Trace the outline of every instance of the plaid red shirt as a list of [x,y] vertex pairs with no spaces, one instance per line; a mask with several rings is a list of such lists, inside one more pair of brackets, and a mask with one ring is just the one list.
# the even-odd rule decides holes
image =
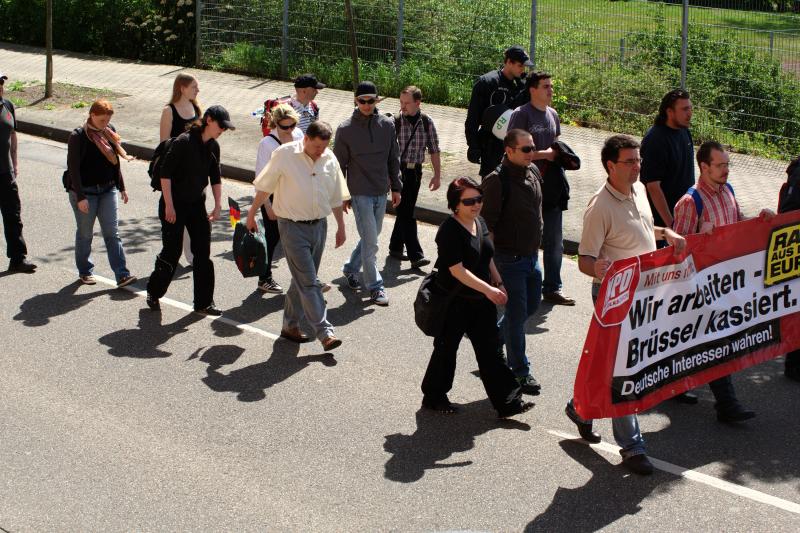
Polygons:
[[[432,120],[428,117],[429,128],[425,128],[425,121],[419,115],[417,129],[406,151],[405,148],[409,141],[415,125],[411,123],[405,115],[400,114],[400,131],[398,137],[399,148],[402,159],[401,163],[418,164],[422,164],[425,159],[425,148],[431,154],[440,152],[438,144],[438,138],[435,126]],[[402,155],[405,149],[405,156]]]
[[695,202],[690,194],[684,194],[677,203],[674,210],[673,230],[680,235],[685,235],[693,233],[699,233],[702,222],[709,222],[717,227],[738,222],[744,219],[733,192],[725,185],[720,186],[717,191],[699,179],[695,187],[703,202],[702,215],[698,217]]

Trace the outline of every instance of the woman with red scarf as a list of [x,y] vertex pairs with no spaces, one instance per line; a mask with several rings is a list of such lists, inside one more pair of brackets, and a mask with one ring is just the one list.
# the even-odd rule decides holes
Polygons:
[[94,267],[91,256],[91,246],[95,220],[99,220],[111,268],[114,272],[118,288],[137,281],[127,268],[125,256],[118,231],[118,195],[126,204],[128,200],[120,167],[120,158],[132,159],[122,147],[120,137],[109,123],[114,111],[109,101],[99,98],[91,106],[88,119],[83,126],[75,129],[69,137],[67,158],[69,199],[75,214],[77,227],[75,239],[75,259],[81,283],[92,285],[97,282],[93,275]]

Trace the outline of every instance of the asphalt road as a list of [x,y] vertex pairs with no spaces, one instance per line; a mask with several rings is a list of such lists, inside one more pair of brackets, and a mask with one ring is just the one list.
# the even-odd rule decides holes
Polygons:
[[[421,274],[380,258],[391,304],[380,309],[344,286],[340,268],[356,239],[352,217],[348,217],[348,243],[334,250],[332,226],[320,276],[335,286],[328,295],[329,316],[344,344],[331,355],[323,354],[318,342],[298,346],[278,339],[283,298],[256,293],[254,279],[242,279],[230,258],[231,226],[224,220],[214,224],[212,254],[217,274],[216,303],[226,312],[220,321],[191,314],[191,271],[182,270],[170,289],[161,314],[148,311],[141,293],[161,242],[155,194],[149,190],[144,162],[127,163],[124,169],[132,202],[120,208],[121,230],[130,268],[141,280],[127,292],[103,283],[90,287],[78,284],[73,259],[74,218],[60,183],[66,153],[65,146],[22,135],[20,184],[26,236],[33,260],[41,266],[35,275],[0,273],[3,354],[0,358],[0,531],[171,531],[186,530],[443,531],[572,531],[619,530],[797,531],[800,514],[800,460],[796,451],[798,385],[783,378],[780,359],[751,369],[736,376],[740,399],[759,413],[756,419],[736,429],[716,423],[709,389],[700,389],[701,404],[691,407],[668,402],[640,417],[649,451],[660,469],[650,478],[639,478],[620,468],[608,421],[597,423],[605,442],[593,448],[576,439],[576,430],[563,414],[590,314],[589,282],[568,258],[564,264],[565,292],[579,300],[574,308],[544,306],[528,325],[529,354],[544,389],[533,410],[507,422],[497,420],[474,373],[478,369],[467,341],[462,346],[452,400],[465,407],[460,415],[444,416],[420,411],[420,383],[432,344],[414,326],[410,308]],[[249,206],[251,186],[226,180],[223,193]],[[94,256],[98,275],[113,279],[97,229]],[[435,227],[420,227],[424,250],[433,256]],[[282,259],[273,274],[288,287],[289,273]],[[381,243],[385,253],[393,219],[386,217]]]

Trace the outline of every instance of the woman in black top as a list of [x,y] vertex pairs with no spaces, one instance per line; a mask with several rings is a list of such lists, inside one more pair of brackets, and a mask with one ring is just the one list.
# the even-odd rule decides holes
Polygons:
[[[159,138],[160,142],[170,138],[174,138],[186,132],[190,125],[201,117],[202,112],[197,99],[199,92],[199,83],[194,76],[184,73],[179,73],[174,80],[172,94],[169,102],[163,109],[160,121],[160,133]],[[189,236],[186,230],[183,236],[183,252],[188,264],[192,266],[193,260]]]
[[493,262],[494,248],[484,222],[478,217],[482,203],[482,190],[472,178],[462,177],[451,182],[447,191],[448,206],[454,213],[440,227],[435,238],[438,249],[438,257],[435,265],[438,270],[437,280],[446,291],[459,287],[447,312],[443,332],[434,339],[434,349],[422,385],[423,407],[446,413],[454,413],[458,410],[448,399],[447,394],[452,387],[455,372],[457,351],[465,332],[469,336],[475,352],[482,381],[490,400],[501,418],[525,412],[534,406],[531,402],[522,402],[518,383],[498,349],[500,345],[498,333],[496,305],[501,305],[508,301],[501,278]]
[[77,227],[75,238],[75,259],[81,283],[92,285],[96,283],[93,273],[94,265],[91,258],[91,247],[95,219],[99,220],[110,265],[115,275],[118,288],[136,281],[127,268],[125,256],[118,231],[118,192],[125,204],[128,200],[120,167],[120,158],[131,159],[120,144],[120,137],[109,123],[113,113],[113,106],[104,99],[98,99],[92,104],[87,122],[81,127],[74,130],[68,139],[67,166],[69,199],[75,215]]
[[[214,269],[210,257],[211,221],[219,219],[221,207],[220,150],[216,139],[225,131],[234,129],[227,111],[222,106],[216,105],[205,110],[202,121],[198,121],[190,127],[189,131],[174,139],[164,157],[161,180],[162,195],[159,204],[159,217],[161,221],[163,247],[156,259],[155,268],[149,279],[147,287],[147,305],[154,310],[160,309],[159,299],[165,294],[171,282],[181,251],[184,228],[189,232],[194,260],[193,274],[195,311],[205,314],[218,316],[222,313],[213,303],[214,281]],[[210,183],[214,198],[214,207],[210,215],[205,209],[205,189]]]

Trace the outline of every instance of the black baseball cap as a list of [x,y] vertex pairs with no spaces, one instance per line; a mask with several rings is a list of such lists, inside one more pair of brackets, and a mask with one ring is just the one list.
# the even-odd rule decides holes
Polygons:
[[369,81],[363,81],[358,84],[355,94],[356,97],[361,96],[370,96],[377,97],[378,92],[377,88],[373,82]]
[[315,88],[319,90],[326,88],[326,85],[318,81],[315,75],[310,73],[309,73],[298,76],[294,81],[294,88]]
[[222,127],[229,130],[236,130],[230,118],[228,111],[222,105],[213,105],[206,109],[203,117],[210,117]]
[[521,63],[525,66],[532,67],[533,63],[530,58],[522,47],[514,45],[505,50],[504,57],[506,60],[510,60]]

